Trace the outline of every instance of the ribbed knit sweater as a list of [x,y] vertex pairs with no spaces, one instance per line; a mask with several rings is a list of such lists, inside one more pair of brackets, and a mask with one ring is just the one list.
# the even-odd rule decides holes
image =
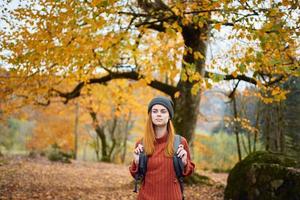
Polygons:
[[[147,172],[144,180],[138,194],[138,200],[182,200],[182,196],[179,183],[176,177],[173,162],[173,158],[165,156],[165,149],[167,145],[167,134],[161,138],[156,139],[154,153],[148,157]],[[184,148],[187,152],[187,164],[185,167],[183,174],[185,177],[189,175],[194,171],[195,165],[191,162],[189,149],[186,139],[182,137],[181,145],[183,143]],[[137,171],[137,165],[133,161],[129,168],[130,172],[133,177]],[[139,143],[141,142],[137,142],[136,147]]]

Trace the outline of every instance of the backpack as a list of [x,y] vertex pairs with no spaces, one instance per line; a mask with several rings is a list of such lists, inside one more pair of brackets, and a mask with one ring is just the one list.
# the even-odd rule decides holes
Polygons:
[[[174,139],[173,148],[174,150],[173,163],[176,176],[180,184],[181,193],[183,198],[183,175],[184,165],[181,159],[181,158],[178,157],[176,153],[179,145],[180,145],[181,141],[181,136],[176,134]],[[138,192],[137,191],[138,180],[142,182],[145,177],[147,170],[147,164],[148,158],[143,151],[139,155],[139,159],[138,170],[134,177],[135,179],[135,185],[134,192]]]

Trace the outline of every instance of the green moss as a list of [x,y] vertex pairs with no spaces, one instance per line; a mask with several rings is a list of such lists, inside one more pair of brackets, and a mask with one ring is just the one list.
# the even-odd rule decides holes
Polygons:
[[[253,195],[260,196],[260,199],[266,198],[262,196],[265,195],[273,199],[272,196],[277,196],[271,192],[276,190],[279,186],[274,189],[271,184],[273,180],[277,180],[277,183],[282,182],[282,179],[287,177],[287,167],[292,167],[296,168],[299,167],[299,163],[292,158],[282,154],[260,151],[251,154],[243,160],[235,165],[228,177],[227,186],[225,190],[225,199],[249,199],[249,196]],[[264,191],[268,191],[267,193]]]
[[67,163],[71,163],[70,159],[74,157],[73,156],[72,152],[66,152],[62,151],[60,147],[56,144],[53,144],[48,154],[48,158],[50,161]]
[[0,166],[5,165],[9,163],[8,160],[3,157],[0,157]]
[[244,159],[243,162],[237,163],[247,165],[254,163],[261,163],[278,164],[282,166],[289,167],[295,167],[299,166],[299,162],[298,164],[293,158],[279,153],[275,153],[263,151],[259,151],[251,154]]
[[228,173],[232,170],[230,169],[225,169],[217,168],[213,168],[212,171],[216,173]]
[[213,182],[209,177],[201,175],[197,173],[193,173],[192,175],[184,178],[184,183],[188,185],[213,185]]

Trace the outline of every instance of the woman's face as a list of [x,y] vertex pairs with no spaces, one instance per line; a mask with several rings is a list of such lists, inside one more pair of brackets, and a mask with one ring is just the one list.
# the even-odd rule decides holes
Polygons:
[[168,121],[170,117],[169,118],[169,113],[167,109],[167,108],[164,107],[164,106],[157,104],[153,106],[151,110],[151,115],[153,124],[157,126],[163,126],[167,125]]

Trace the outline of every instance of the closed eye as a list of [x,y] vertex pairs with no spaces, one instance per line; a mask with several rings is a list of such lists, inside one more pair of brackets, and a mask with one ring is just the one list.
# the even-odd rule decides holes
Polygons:
[[[167,110],[165,109],[160,110],[160,113],[164,113],[163,114],[167,113]],[[153,108],[152,113],[157,113],[159,110],[155,109],[154,110]]]

